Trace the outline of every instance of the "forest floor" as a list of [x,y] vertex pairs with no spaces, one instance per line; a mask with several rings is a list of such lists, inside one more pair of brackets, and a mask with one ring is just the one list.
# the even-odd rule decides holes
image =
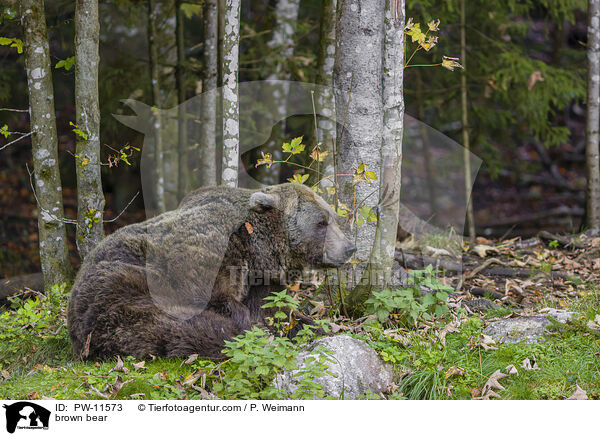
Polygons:
[[[339,302],[321,289],[293,289],[289,293],[302,303],[304,312],[323,322],[332,334],[344,333],[364,340],[395,368],[396,380],[394,390],[385,396],[366,396],[370,398],[405,399],[535,399],[600,398],[600,239],[584,236],[554,239],[545,233],[540,239],[497,241],[479,239],[476,244],[465,244],[463,268],[457,272],[455,263],[444,256],[420,256],[422,264],[434,263],[442,272],[434,282],[457,286],[463,281],[460,292],[451,292],[444,304],[449,309],[439,314],[420,312],[415,322],[409,321],[402,311],[392,309],[388,315],[366,310],[364,316],[352,319],[341,314]],[[274,375],[295,360],[296,353],[309,338],[293,339],[274,337],[269,332],[253,330],[227,346],[228,360],[218,363],[191,357],[148,360],[140,362],[130,357],[102,362],[82,362],[71,355],[65,324],[67,288],[55,288],[48,296],[26,295],[13,300],[13,307],[0,314],[0,398],[11,399],[209,399],[286,399],[290,395],[273,388]],[[504,343],[484,334],[485,327],[498,320],[521,319],[545,313],[548,307],[575,312],[570,322],[549,324],[543,337],[531,343]],[[317,388],[314,392],[304,391],[301,398],[319,397]],[[409,264],[415,260],[405,253],[404,261]],[[236,348],[245,351],[239,355],[234,352]]]

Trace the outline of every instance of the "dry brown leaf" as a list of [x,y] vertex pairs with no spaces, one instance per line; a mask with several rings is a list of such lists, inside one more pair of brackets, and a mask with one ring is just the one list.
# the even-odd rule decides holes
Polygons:
[[508,375],[514,375],[518,376],[519,374],[517,368],[513,365],[512,364],[508,366],[505,369]]
[[455,375],[459,375],[461,376],[465,374],[465,369],[461,367],[451,366],[445,373],[445,378],[447,379],[452,376]]
[[536,361],[534,360],[532,365],[532,361],[528,358],[527,358],[523,360],[522,365],[521,367],[528,371],[531,370],[540,370],[539,366],[538,366]]
[[530,92],[537,82],[543,82],[544,80],[541,71],[535,71],[530,75],[528,83],[528,92],[529,90]]
[[248,233],[248,234],[252,234],[253,232],[253,227],[249,222],[245,222],[245,226]]
[[112,385],[108,385],[104,392],[108,392],[109,396],[113,399],[117,396],[119,392],[125,385],[130,383],[134,381],[133,379],[128,379],[130,380],[123,381],[120,376],[117,376],[114,383]]
[[145,361],[140,361],[140,362],[132,364],[134,371],[139,371],[148,369],[145,366]]
[[108,372],[109,374],[114,371],[117,372],[124,372],[122,373],[127,374],[130,372],[128,368],[125,367],[123,362],[120,356],[118,354],[117,359],[117,364]]
[[180,367],[182,367],[184,365],[190,364],[194,362],[198,359],[199,355],[200,354],[192,354],[188,356],[188,357],[185,361],[181,363]]
[[582,389],[579,385],[576,385],[576,389],[574,393],[569,397],[568,396],[567,400],[588,400],[587,393],[586,391]]
[[437,333],[438,338],[439,338],[442,345],[445,346],[446,340],[446,335],[449,333],[457,332],[461,331],[457,328],[457,323],[455,322],[451,322],[443,327],[442,330]]
[[446,389],[446,395],[451,398],[452,396],[452,392],[450,391],[452,391],[454,387],[453,385],[449,385]]
[[0,376],[7,380],[10,378],[10,373],[6,370],[0,370]]
[[38,392],[31,392],[27,394],[27,398],[31,400],[35,400],[39,399],[39,395]]
[[489,245],[481,244],[477,245],[472,249],[482,258],[485,258],[487,254],[488,251],[492,251],[498,254],[498,250],[496,248]]

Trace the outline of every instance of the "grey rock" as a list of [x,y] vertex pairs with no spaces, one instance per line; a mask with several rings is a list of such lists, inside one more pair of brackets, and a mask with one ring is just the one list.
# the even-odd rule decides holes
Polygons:
[[323,387],[327,396],[346,399],[355,399],[359,396],[368,392],[381,393],[388,391],[393,385],[393,373],[391,365],[384,363],[373,349],[364,342],[346,335],[340,335],[318,339],[304,350],[300,352],[297,358],[297,365],[298,369],[285,372],[275,378],[275,385],[280,389],[292,393],[296,390],[299,379],[299,373],[312,363],[305,362],[309,356],[318,357],[314,351],[318,346],[328,350],[327,357],[335,363],[327,362],[329,366],[328,371],[337,376],[325,375],[314,380]]
[[546,316],[550,316],[559,322],[564,323],[575,317],[580,315],[575,312],[548,308],[540,310],[541,315],[527,316],[513,318],[509,318],[493,322],[483,330],[484,334],[493,338],[496,342],[503,343],[532,343],[543,337],[547,326],[552,323]]

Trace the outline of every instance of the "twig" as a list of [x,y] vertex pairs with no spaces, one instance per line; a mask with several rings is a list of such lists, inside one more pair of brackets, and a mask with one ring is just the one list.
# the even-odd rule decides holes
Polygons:
[[27,113],[25,112],[29,112],[29,109],[22,109],[4,108],[0,108],[0,111],[20,112]]
[[[32,135],[33,132],[29,132],[29,133],[24,134],[20,137],[8,143],[1,147],[0,146],[0,151],[13,144],[31,135]],[[11,133],[13,133],[12,131]]]
[[102,222],[104,223],[108,223],[116,221],[125,211],[132,203],[137,197],[139,195],[139,191],[138,191],[129,202],[121,212],[114,218],[110,220],[103,220]]

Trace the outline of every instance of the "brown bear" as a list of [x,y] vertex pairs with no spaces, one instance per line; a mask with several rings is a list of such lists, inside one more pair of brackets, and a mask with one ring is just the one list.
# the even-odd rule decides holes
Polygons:
[[185,356],[195,353],[207,358],[218,360],[224,357],[221,352],[225,342],[262,320],[262,299],[273,291],[284,289],[285,274],[307,268],[322,268],[340,266],[355,252],[355,246],[341,231],[336,221],[337,216],[327,203],[306,186],[295,184],[283,184],[256,190],[222,187],[203,188],[189,194],[176,209],[143,222],[127,226],[104,239],[86,258],[78,274],[70,296],[68,311],[68,324],[72,343],[76,353],[85,358],[106,358],[117,355],[130,355],[141,358],[149,356]]

